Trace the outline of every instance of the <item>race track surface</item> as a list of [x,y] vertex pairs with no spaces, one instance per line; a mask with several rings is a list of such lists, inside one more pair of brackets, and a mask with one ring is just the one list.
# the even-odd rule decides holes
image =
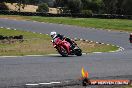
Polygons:
[[124,32],[109,31],[93,29],[89,28],[84,28],[72,26],[57,24],[42,23],[36,22],[24,21],[20,21],[4,19],[0,19],[0,27],[6,27],[13,28],[21,30],[25,30],[47,34],[48,32],[48,34],[52,31],[57,31],[57,32],[73,38],[81,38],[96,41],[101,42],[118,45],[124,48],[124,51],[117,52],[113,53],[101,53],[95,54],[83,55],[82,57],[78,57],[74,56],[64,58],[64,57],[53,55],[55,56],[50,56],[30,57],[26,56],[22,57],[0,57],[0,88],[19,88],[29,83],[39,83],[57,81],[64,81],[77,80],[80,78],[81,74],[81,68],[83,65],[85,69],[88,70],[90,78],[105,78],[109,79],[110,78],[115,79],[113,78],[120,79],[132,79],[132,47],[129,43],[128,38],[129,40],[129,34]]

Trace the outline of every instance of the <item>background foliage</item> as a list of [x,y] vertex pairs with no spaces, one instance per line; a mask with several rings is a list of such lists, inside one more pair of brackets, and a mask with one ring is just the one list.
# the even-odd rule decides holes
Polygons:
[[[93,13],[102,14],[119,14],[128,15],[132,15],[132,0],[0,0],[0,3],[7,2],[12,3],[18,3],[18,4],[19,7],[23,7],[24,8],[26,4],[39,5],[42,3],[47,3],[49,7],[58,7],[64,10],[62,11],[64,12],[75,13],[79,13],[85,11],[89,11]],[[0,4],[1,9],[2,7],[2,5]],[[20,9],[19,10],[20,12]]]

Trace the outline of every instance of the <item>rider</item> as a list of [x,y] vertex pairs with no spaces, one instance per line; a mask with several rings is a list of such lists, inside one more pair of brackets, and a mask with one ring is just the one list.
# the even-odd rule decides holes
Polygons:
[[52,36],[53,42],[55,38],[60,38],[61,40],[65,39],[66,41],[70,43],[72,49],[76,48],[75,47],[75,46],[71,39],[68,38],[60,34],[58,34],[54,31],[50,33],[51,38]]

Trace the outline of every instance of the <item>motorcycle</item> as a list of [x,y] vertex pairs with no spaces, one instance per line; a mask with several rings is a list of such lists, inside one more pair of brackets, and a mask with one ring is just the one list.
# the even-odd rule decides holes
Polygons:
[[82,51],[72,39],[73,44],[74,42],[75,48],[73,49],[71,48],[71,44],[64,39],[62,40],[59,38],[57,38],[52,41],[54,48],[56,48],[59,54],[60,54],[64,57],[68,57],[66,56],[71,55],[81,56],[82,55]]

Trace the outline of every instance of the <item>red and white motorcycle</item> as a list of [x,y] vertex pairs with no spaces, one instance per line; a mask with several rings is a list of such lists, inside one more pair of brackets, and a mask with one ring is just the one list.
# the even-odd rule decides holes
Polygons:
[[52,41],[54,48],[56,48],[59,54],[60,54],[64,57],[67,57],[69,55],[74,55],[81,56],[82,55],[82,51],[73,40],[72,42],[74,43],[75,47],[76,48],[72,49],[70,43],[65,40],[66,39],[62,40],[58,38],[57,38],[55,39],[53,40],[55,41]]

